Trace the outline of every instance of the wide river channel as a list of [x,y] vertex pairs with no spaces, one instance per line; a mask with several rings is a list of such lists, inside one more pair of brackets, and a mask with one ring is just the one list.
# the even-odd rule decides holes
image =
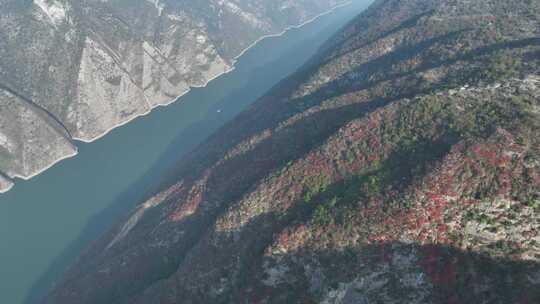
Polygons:
[[114,130],[104,137],[92,143],[78,143],[79,155],[63,161],[29,181],[17,180],[16,186],[8,193],[0,195],[0,304],[34,303],[54,282],[85,247],[122,215],[127,213],[143,196],[157,187],[171,166],[190,150],[248,106],[278,82],[296,70],[309,59],[328,38],[365,8],[370,0],[353,0],[353,4],[339,8],[299,28],[290,30],[281,36],[264,39],[239,58],[235,70],[216,79],[203,88],[194,89],[169,106],[157,108],[150,113]]

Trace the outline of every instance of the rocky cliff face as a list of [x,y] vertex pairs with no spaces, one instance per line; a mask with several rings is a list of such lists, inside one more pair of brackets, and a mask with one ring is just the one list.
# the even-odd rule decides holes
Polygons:
[[216,0],[194,1],[162,0],[110,1],[84,0],[0,0],[0,128],[0,171],[9,177],[29,178],[64,157],[72,155],[77,151],[71,140],[91,141],[103,135],[111,129],[149,111],[156,106],[168,104],[188,91],[190,87],[203,86],[210,80],[230,70],[237,56],[257,40],[266,35],[277,34],[289,27],[300,24],[346,1],[339,0],[268,1],[264,0]]
[[176,181],[145,202],[85,252],[43,303],[474,303],[539,303],[540,297],[540,9],[538,1],[394,0],[380,0],[334,37],[310,64],[281,84],[185,158],[176,169]]

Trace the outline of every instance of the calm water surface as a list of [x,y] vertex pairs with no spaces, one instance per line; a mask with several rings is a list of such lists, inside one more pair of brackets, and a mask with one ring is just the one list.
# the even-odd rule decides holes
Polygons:
[[80,153],[75,157],[64,161],[29,181],[18,181],[14,189],[0,197],[0,304],[33,303],[59,276],[85,246],[110,226],[113,221],[126,212],[147,193],[159,185],[161,176],[188,151],[258,98],[279,81],[300,67],[317,49],[329,37],[364,8],[369,0],[356,0],[351,6],[343,7],[299,29],[292,30],[280,37],[265,39],[241,57],[235,70],[211,82],[207,87],[193,90],[172,105],[156,109],[151,113],[113,131],[98,141],[88,144],[78,143]]

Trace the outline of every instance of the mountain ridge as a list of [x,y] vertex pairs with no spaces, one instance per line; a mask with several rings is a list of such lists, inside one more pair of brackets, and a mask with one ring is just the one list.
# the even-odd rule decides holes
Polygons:
[[303,69],[289,77],[180,161],[172,171],[175,181],[140,205],[84,252],[43,303],[69,303],[75,299],[83,303],[391,303],[466,303],[474,301],[490,303],[535,303],[539,301],[540,267],[540,143],[539,106],[540,94],[540,9],[536,1],[379,0],[330,40],[327,46]]

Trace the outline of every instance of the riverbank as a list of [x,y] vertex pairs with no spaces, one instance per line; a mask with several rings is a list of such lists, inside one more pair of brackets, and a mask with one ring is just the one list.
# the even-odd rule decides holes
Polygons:
[[1,174],[0,175],[0,193],[5,193],[12,189],[14,185],[14,184],[12,181],[12,180]]
[[149,110],[140,114],[134,116],[125,121],[119,123],[106,130],[90,140],[79,138],[75,136],[71,139],[86,143],[91,143],[105,136],[113,130],[117,128],[125,125],[137,118],[145,116],[151,113],[155,109],[161,107],[166,107],[176,102],[184,96],[192,91],[193,88],[203,88],[207,87],[209,83],[220,77],[229,73],[235,70],[235,65],[241,56],[256,46],[265,39],[279,37],[291,30],[300,28],[316,20],[321,17],[331,13],[340,8],[352,4],[352,0],[335,6],[329,10],[317,15],[314,17],[298,25],[292,25],[285,28],[282,32],[275,34],[264,35],[242,51],[240,54],[233,58],[232,66],[222,73],[220,73],[206,80],[204,84],[199,86],[193,85],[187,90],[168,102],[158,104],[150,106]]
[[321,13],[297,25],[293,25],[287,26],[282,32],[262,36],[242,51],[237,56],[233,58],[232,66],[223,72],[216,75],[206,80],[204,84],[199,86],[192,86],[180,95],[172,99],[168,102],[157,104],[149,103],[148,110],[139,114],[132,116],[127,119],[116,124],[100,133],[91,139],[78,138],[77,136],[73,136],[69,139],[74,142],[74,148],[73,152],[66,154],[54,159],[47,165],[27,175],[11,175],[4,174],[4,179],[0,179],[0,194],[10,191],[17,184],[17,180],[29,180],[44,172],[64,160],[78,155],[78,147],[76,142],[89,143],[95,142],[108,134],[114,130],[130,123],[136,119],[146,116],[151,113],[157,108],[162,107],[166,107],[176,102],[191,92],[193,88],[205,88],[210,83],[216,79],[234,71],[238,60],[247,52],[257,45],[262,41],[266,39],[280,37],[291,30],[300,28],[307,25],[324,16],[333,13],[338,9],[351,4],[353,1],[346,1],[333,7],[329,10]]

